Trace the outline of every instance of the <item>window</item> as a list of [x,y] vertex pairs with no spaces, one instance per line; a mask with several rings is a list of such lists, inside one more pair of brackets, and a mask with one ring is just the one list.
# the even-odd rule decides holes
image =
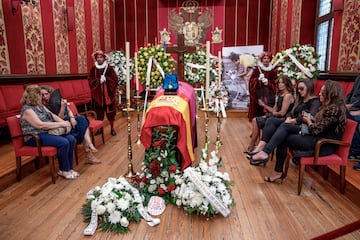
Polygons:
[[319,69],[325,72],[329,70],[330,63],[331,49],[332,37],[333,21],[332,4],[332,0],[318,0],[318,8],[316,22],[316,40],[315,38],[316,46],[316,53],[320,56],[319,63]]

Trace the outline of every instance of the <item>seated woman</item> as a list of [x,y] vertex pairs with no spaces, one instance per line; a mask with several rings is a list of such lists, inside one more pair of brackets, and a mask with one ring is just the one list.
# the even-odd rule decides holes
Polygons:
[[261,99],[257,100],[260,106],[267,110],[268,114],[264,115],[265,116],[257,117],[253,118],[252,123],[252,128],[251,139],[249,145],[247,149],[247,153],[254,150],[256,141],[259,137],[260,133],[260,129],[264,128],[266,120],[270,117],[275,117],[284,120],[284,117],[292,110],[294,103],[294,98],[292,93],[293,86],[291,80],[287,76],[279,77],[277,84],[278,95],[276,98],[274,107],[267,106]]
[[[315,96],[314,89],[314,85],[311,79],[303,79],[298,82],[297,88],[298,96],[295,105],[291,113],[286,116],[285,122],[298,126],[293,130],[299,133],[300,125],[303,121],[303,113],[305,112],[310,113],[313,117],[318,112],[321,105],[319,98]],[[271,138],[274,134],[277,129],[284,121],[283,119],[279,118],[269,117],[265,123],[262,134],[261,139],[258,144],[253,151],[247,153],[251,156],[258,152],[262,151],[267,142],[269,142]]]
[[[86,162],[84,163],[91,164],[97,164],[101,163],[92,153],[99,152],[94,146],[91,140],[88,127],[88,120],[83,115],[75,116],[72,112],[67,106],[67,102],[65,99],[61,99],[61,103],[59,109],[60,109],[58,113],[54,112],[53,113],[58,115],[61,118],[65,120],[70,122],[72,127],[70,133],[72,135],[77,139],[77,143],[83,143],[84,148],[87,153]],[[49,102],[50,96],[54,91],[52,87],[45,85],[41,86],[40,85],[42,98],[42,102],[46,107]],[[53,108],[49,107],[50,110],[53,111]]]
[[[41,102],[41,91],[38,85],[30,85],[26,88],[21,100],[22,106],[20,118],[21,127],[24,134],[34,133],[38,135],[43,146],[53,146],[57,148],[57,155],[60,170],[58,174],[66,179],[75,179],[81,175],[72,169],[74,150],[76,142],[75,138],[70,134],[71,126],[70,122],[65,121],[49,111]],[[47,130],[56,129],[59,128],[66,128],[66,134],[60,136],[49,134]],[[24,139],[26,144],[30,146],[37,146],[34,138],[27,135]]]
[[[284,176],[283,172],[283,168],[287,154],[288,146],[291,150],[304,151],[313,151],[318,140],[322,138],[326,138],[340,140],[344,131],[346,122],[346,108],[344,102],[344,97],[342,87],[336,82],[328,79],[322,87],[319,95],[322,106],[319,112],[315,116],[314,123],[309,115],[304,116],[303,121],[308,125],[309,131],[309,135],[303,135],[299,133],[299,128],[289,123],[285,123],[280,126],[271,138],[262,151],[252,156],[251,160],[255,163],[262,163],[266,164],[270,153],[277,147],[277,150],[275,170],[269,177],[265,177],[265,181],[269,182],[273,182],[279,179],[283,180]],[[320,155],[324,156],[334,153],[337,149],[331,144],[325,144],[320,151]]]

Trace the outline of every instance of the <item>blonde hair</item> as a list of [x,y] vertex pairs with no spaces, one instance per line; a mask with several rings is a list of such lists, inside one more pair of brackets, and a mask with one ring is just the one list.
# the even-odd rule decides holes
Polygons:
[[37,85],[31,85],[27,86],[20,101],[22,105],[28,104],[26,105],[37,106],[39,103],[40,98],[41,100],[41,90],[39,86]]

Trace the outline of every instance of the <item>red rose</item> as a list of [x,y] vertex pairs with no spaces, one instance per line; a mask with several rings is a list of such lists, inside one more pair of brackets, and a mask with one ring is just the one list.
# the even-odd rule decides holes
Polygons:
[[146,176],[145,176],[141,178],[141,182],[146,183],[147,183],[148,179],[147,180]]
[[176,168],[177,169],[175,165],[171,165],[170,167],[169,165],[169,171],[173,173],[176,172]]
[[164,195],[165,193],[164,189],[162,188],[158,188],[158,191],[159,195]]
[[168,184],[167,191],[170,192],[176,189],[176,186],[172,184],[170,184],[169,186]]
[[160,164],[155,160],[153,160],[148,166],[148,168],[154,177],[158,177],[160,170]]

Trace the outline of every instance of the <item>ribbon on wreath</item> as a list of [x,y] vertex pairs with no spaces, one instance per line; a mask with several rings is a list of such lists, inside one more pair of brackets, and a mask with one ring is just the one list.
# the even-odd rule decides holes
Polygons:
[[155,58],[151,57],[149,57],[148,64],[147,63],[146,81],[145,96],[143,112],[142,119],[142,124],[143,124],[145,119],[145,115],[148,98],[148,92],[151,90],[155,90],[157,91],[159,89],[150,89],[150,81],[152,65],[154,63],[156,67],[164,79],[165,75],[164,71],[160,65]]
[[225,217],[227,217],[230,213],[230,211],[228,207],[209,189],[209,187],[204,184],[201,179],[198,172],[197,172],[191,167],[189,167],[184,170],[184,175],[189,178],[192,183],[197,187],[199,191],[209,202],[213,207],[217,210]]
[[291,49],[287,49],[285,52],[285,54],[278,59],[274,64],[270,64],[270,66],[268,67],[264,67],[261,62],[256,63],[259,67],[260,73],[262,73],[261,70],[270,71],[275,67],[282,61],[284,57],[288,56],[294,63],[307,77],[312,78],[313,76],[313,75],[308,68],[307,68],[297,60],[295,56],[291,53]]

